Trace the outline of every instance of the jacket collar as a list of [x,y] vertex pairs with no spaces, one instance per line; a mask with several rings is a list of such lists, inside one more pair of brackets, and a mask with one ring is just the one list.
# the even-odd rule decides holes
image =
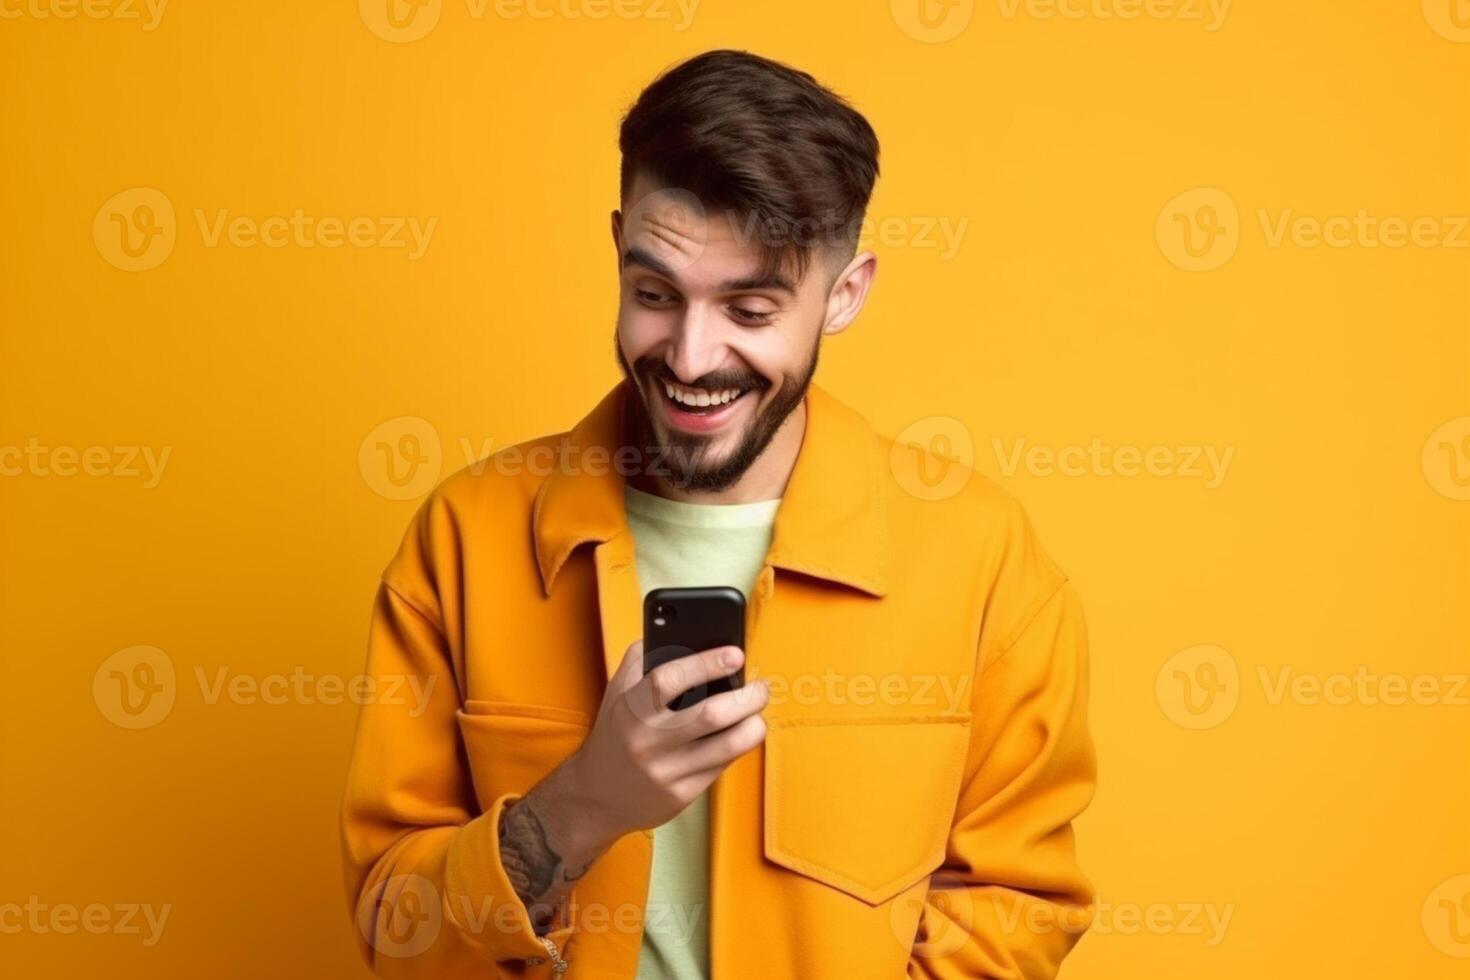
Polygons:
[[[807,418],[802,444],[776,517],[767,563],[772,566],[852,587],[877,598],[887,594],[887,530],[880,483],[884,463],[878,438],[862,416],[813,383],[806,394]],[[587,542],[605,542],[629,533],[624,501],[624,482],[616,464],[628,386],[621,381],[560,441],[558,461],[539,489],[531,517],[536,557],[545,593],[549,596],[559,570],[577,547]]]

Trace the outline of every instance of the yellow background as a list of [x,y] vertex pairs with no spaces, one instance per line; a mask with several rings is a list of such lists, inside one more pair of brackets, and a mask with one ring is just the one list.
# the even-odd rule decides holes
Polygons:
[[[419,41],[386,40],[372,3],[172,2],[154,28],[118,17],[57,17],[67,0],[4,0],[0,31],[0,324],[0,446],[169,448],[163,479],[45,473],[32,464],[1,478],[0,903],[170,905],[161,942],[120,934],[0,933],[4,976],[361,977],[340,881],[336,819],[355,706],[205,697],[195,674],[352,676],[361,669],[371,592],[418,499],[398,500],[368,438],[386,420],[438,434],[431,477],[502,445],[571,425],[618,376],[610,351],[616,287],[606,224],[615,202],[618,116],[659,68],[706,47],[740,46],[799,65],[853,100],[881,135],[883,173],[870,215],[887,226],[876,289],[855,329],[825,345],[818,379],[892,435],[916,423],[968,436],[977,468],[1017,493],[1086,601],[1094,642],[1092,719],[1102,761],[1099,794],[1079,826],[1081,854],[1106,911],[1063,968],[1068,977],[1466,977],[1470,961],[1470,796],[1468,692],[1427,705],[1272,698],[1278,677],[1371,674],[1451,679],[1470,670],[1465,628],[1470,569],[1470,441],[1470,248],[1419,245],[1314,247],[1268,234],[1282,215],[1452,220],[1470,213],[1470,36],[1446,3],[1235,2],[1217,24],[1205,4],[1181,1],[1126,20],[1105,0],[1075,0],[1073,18],[1004,2],[930,7],[951,19],[924,29],[912,4],[703,0],[687,23],[669,0],[596,19],[595,0],[570,0],[546,19],[442,0],[418,13],[437,20]],[[208,245],[197,222],[229,214],[437,219],[428,250]],[[1213,448],[1234,451],[1225,479],[1008,467],[1003,448],[1088,446]],[[177,671],[171,711],[148,728],[115,725],[93,683],[104,660],[137,645],[158,647]],[[131,188],[155,188],[175,209],[173,252],[152,269],[123,272],[105,255],[106,201]],[[1170,236],[1172,199],[1201,187],[1225,194],[1223,265],[1194,272]],[[1212,656],[1227,708],[1193,728],[1184,683]],[[966,228],[953,255],[935,246],[941,221]],[[1182,221],[1209,220],[1187,197]],[[1213,936],[1204,909],[1231,919]]]

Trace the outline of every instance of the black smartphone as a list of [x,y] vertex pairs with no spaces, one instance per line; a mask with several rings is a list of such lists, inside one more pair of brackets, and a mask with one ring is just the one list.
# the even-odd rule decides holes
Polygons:
[[[725,586],[653,589],[644,599],[644,655],[645,673],[672,660],[721,646],[732,645],[745,649],[745,598],[739,590]],[[672,711],[688,707],[711,695],[743,687],[743,665],[731,675],[691,687],[667,705]]]

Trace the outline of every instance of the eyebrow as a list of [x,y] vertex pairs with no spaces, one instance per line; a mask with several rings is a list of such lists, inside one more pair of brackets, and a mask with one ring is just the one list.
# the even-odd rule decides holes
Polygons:
[[[796,291],[791,281],[779,273],[768,275],[760,275],[729,280],[720,284],[717,291],[722,292],[734,292],[767,289],[781,290],[795,296]],[[622,258],[622,266],[637,265],[644,267],[672,281],[677,278],[672,268],[647,250],[637,246],[630,246],[624,252]]]

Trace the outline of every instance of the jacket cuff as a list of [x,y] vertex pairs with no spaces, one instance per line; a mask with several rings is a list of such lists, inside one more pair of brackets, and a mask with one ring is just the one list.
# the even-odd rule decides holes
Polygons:
[[556,927],[539,937],[534,930],[529,913],[516,893],[501,859],[499,827],[501,815],[507,806],[524,794],[506,793],[494,800],[490,808],[463,826],[448,850],[445,879],[445,915],[469,944],[482,950],[495,960],[525,959],[533,966],[552,962],[544,939],[550,939],[563,955],[574,928],[568,909],[574,904],[570,894],[557,914]]

